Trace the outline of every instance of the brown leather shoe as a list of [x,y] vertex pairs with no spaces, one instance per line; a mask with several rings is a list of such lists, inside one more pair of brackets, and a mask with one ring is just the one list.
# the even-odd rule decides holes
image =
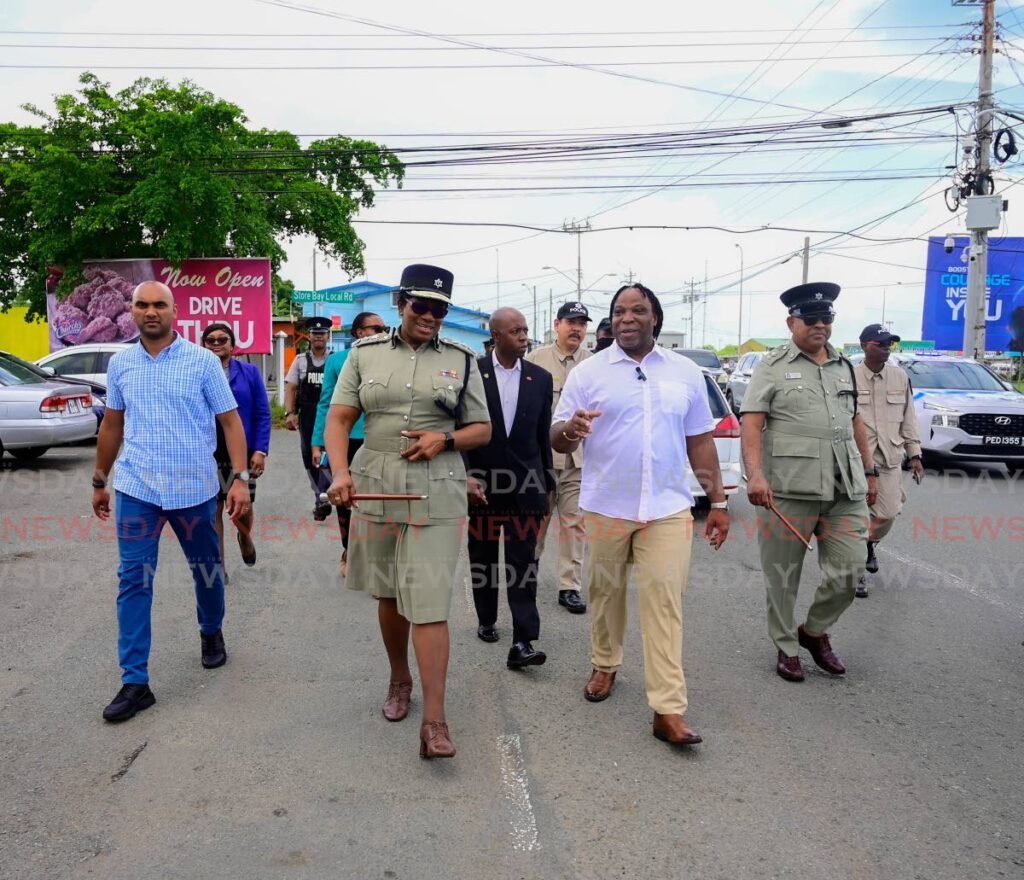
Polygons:
[[702,737],[685,723],[682,715],[664,715],[654,712],[653,725],[653,734],[658,740],[678,745],[694,745],[702,742]]
[[608,698],[612,690],[615,680],[616,672],[607,673],[597,670],[593,670],[590,678],[584,690],[585,699],[591,702],[601,702]]
[[412,682],[390,682],[387,697],[382,708],[382,713],[388,721],[395,722],[403,720],[408,714],[411,698]]
[[804,680],[804,673],[799,657],[789,657],[779,650],[776,670],[778,675],[787,681],[800,682]]
[[422,723],[420,731],[420,757],[425,759],[440,758],[451,758],[457,753],[450,737],[446,722],[432,721],[427,721]]
[[840,658],[832,650],[829,637],[827,633],[817,636],[810,635],[805,629],[802,624],[798,629],[798,643],[811,654],[812,658],[819,667],[833,675],[845,675],[846,669]]

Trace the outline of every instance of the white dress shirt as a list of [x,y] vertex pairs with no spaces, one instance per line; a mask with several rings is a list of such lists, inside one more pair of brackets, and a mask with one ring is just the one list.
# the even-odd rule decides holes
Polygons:
[[711,432],[717,424],[710,409],[704,375],[692,361],[657,345],[638,364],[615,343],[579,364],[568,376],[553,421],[568,421],[577,409],[598,410],[603,414],[593,420],[591,435],[583,442],[583,468],[580,508],[605,516],[642,522],[663,518],[692,507],[693,501],[687,474],[686,437]]
[[501,404],[506,437],[510,436],[517,408],[521,376],[522,372],[521,359],[517,358],[512,368],[506,368],[500,364],[496,356],[492,354],[492,358]]

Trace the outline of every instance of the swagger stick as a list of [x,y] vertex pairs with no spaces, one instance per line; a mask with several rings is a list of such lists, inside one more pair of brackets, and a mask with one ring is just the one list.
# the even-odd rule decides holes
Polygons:
[[[397,494],[375,493],[351,493],[350,498],[354,501],[406,501],[425,500],[429,497],[424,494]],[[319,494],[319,500],[327,503],[331,503],[326,493]]]
[[774,504],[774,501],[770,501],[767,508],[772,511],[789,531],[809,550],[814,550],[810,541],[804,538],[794,525],[780,512]]

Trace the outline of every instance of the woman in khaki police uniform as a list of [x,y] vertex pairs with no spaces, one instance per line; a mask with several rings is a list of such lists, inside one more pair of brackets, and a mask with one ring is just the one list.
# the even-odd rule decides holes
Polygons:
[[[420,731],[421,757],[450,757],[456,754],[445,721],[444,702],[449,647],[448,618],[455,571],[467,515],[466,473],[460,452],[488,444],[491,432],[488,409],[475,354],[469,347],[438,338],[451,296],[453,274],[437,267],[413,264],[403,271],[398,304],[401,326],[390,333],[356,341],[340,374],[331,403],[325,436],[329,461],[338,463],[328,495],[331,503],[352,507],[348,586],[369,592],[377,598],[379,623],[391,666],[390,686],[382,712],[389,721],[401,721],[408,713],[412,684],[408,658],[410,627],[423,689],[423,718]],[[365,413],[365,442],[346,469],[349,432],[361,413]],[[411,494],[427,496],[423,501],[352,501],[352,493]]]

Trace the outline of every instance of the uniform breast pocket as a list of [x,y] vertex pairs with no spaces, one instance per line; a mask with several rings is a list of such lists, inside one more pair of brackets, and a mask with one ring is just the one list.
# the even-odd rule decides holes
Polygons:
[[458,378],[442,376],[433,376],[433,395],[435,403],[444,411],[454,418],[460,395],[463,387],[464,381]]
[[834,393],[839,404],[842,410],[852,416],[856,411],[858,401],[859,393],[852,384],[849,379],[837,379],[834,384]]
[[890,391],[886,393],[886,407],[887,415],[890,421],[898,423],[902,421],[906,398],[904,393],[900,391]]
[[777,394],[775,399],[778,409],[786,414],[793,415],[811,413],[819,410],[822,404],[821,394],[815,389],[809,386],[790,386],[783,389],[781,394]]
[[378,411],[384,408],[387,402],[388,389],[392,374],[377,372],[363,377],[358,389],[360,404],[364,412],[371,412]]

